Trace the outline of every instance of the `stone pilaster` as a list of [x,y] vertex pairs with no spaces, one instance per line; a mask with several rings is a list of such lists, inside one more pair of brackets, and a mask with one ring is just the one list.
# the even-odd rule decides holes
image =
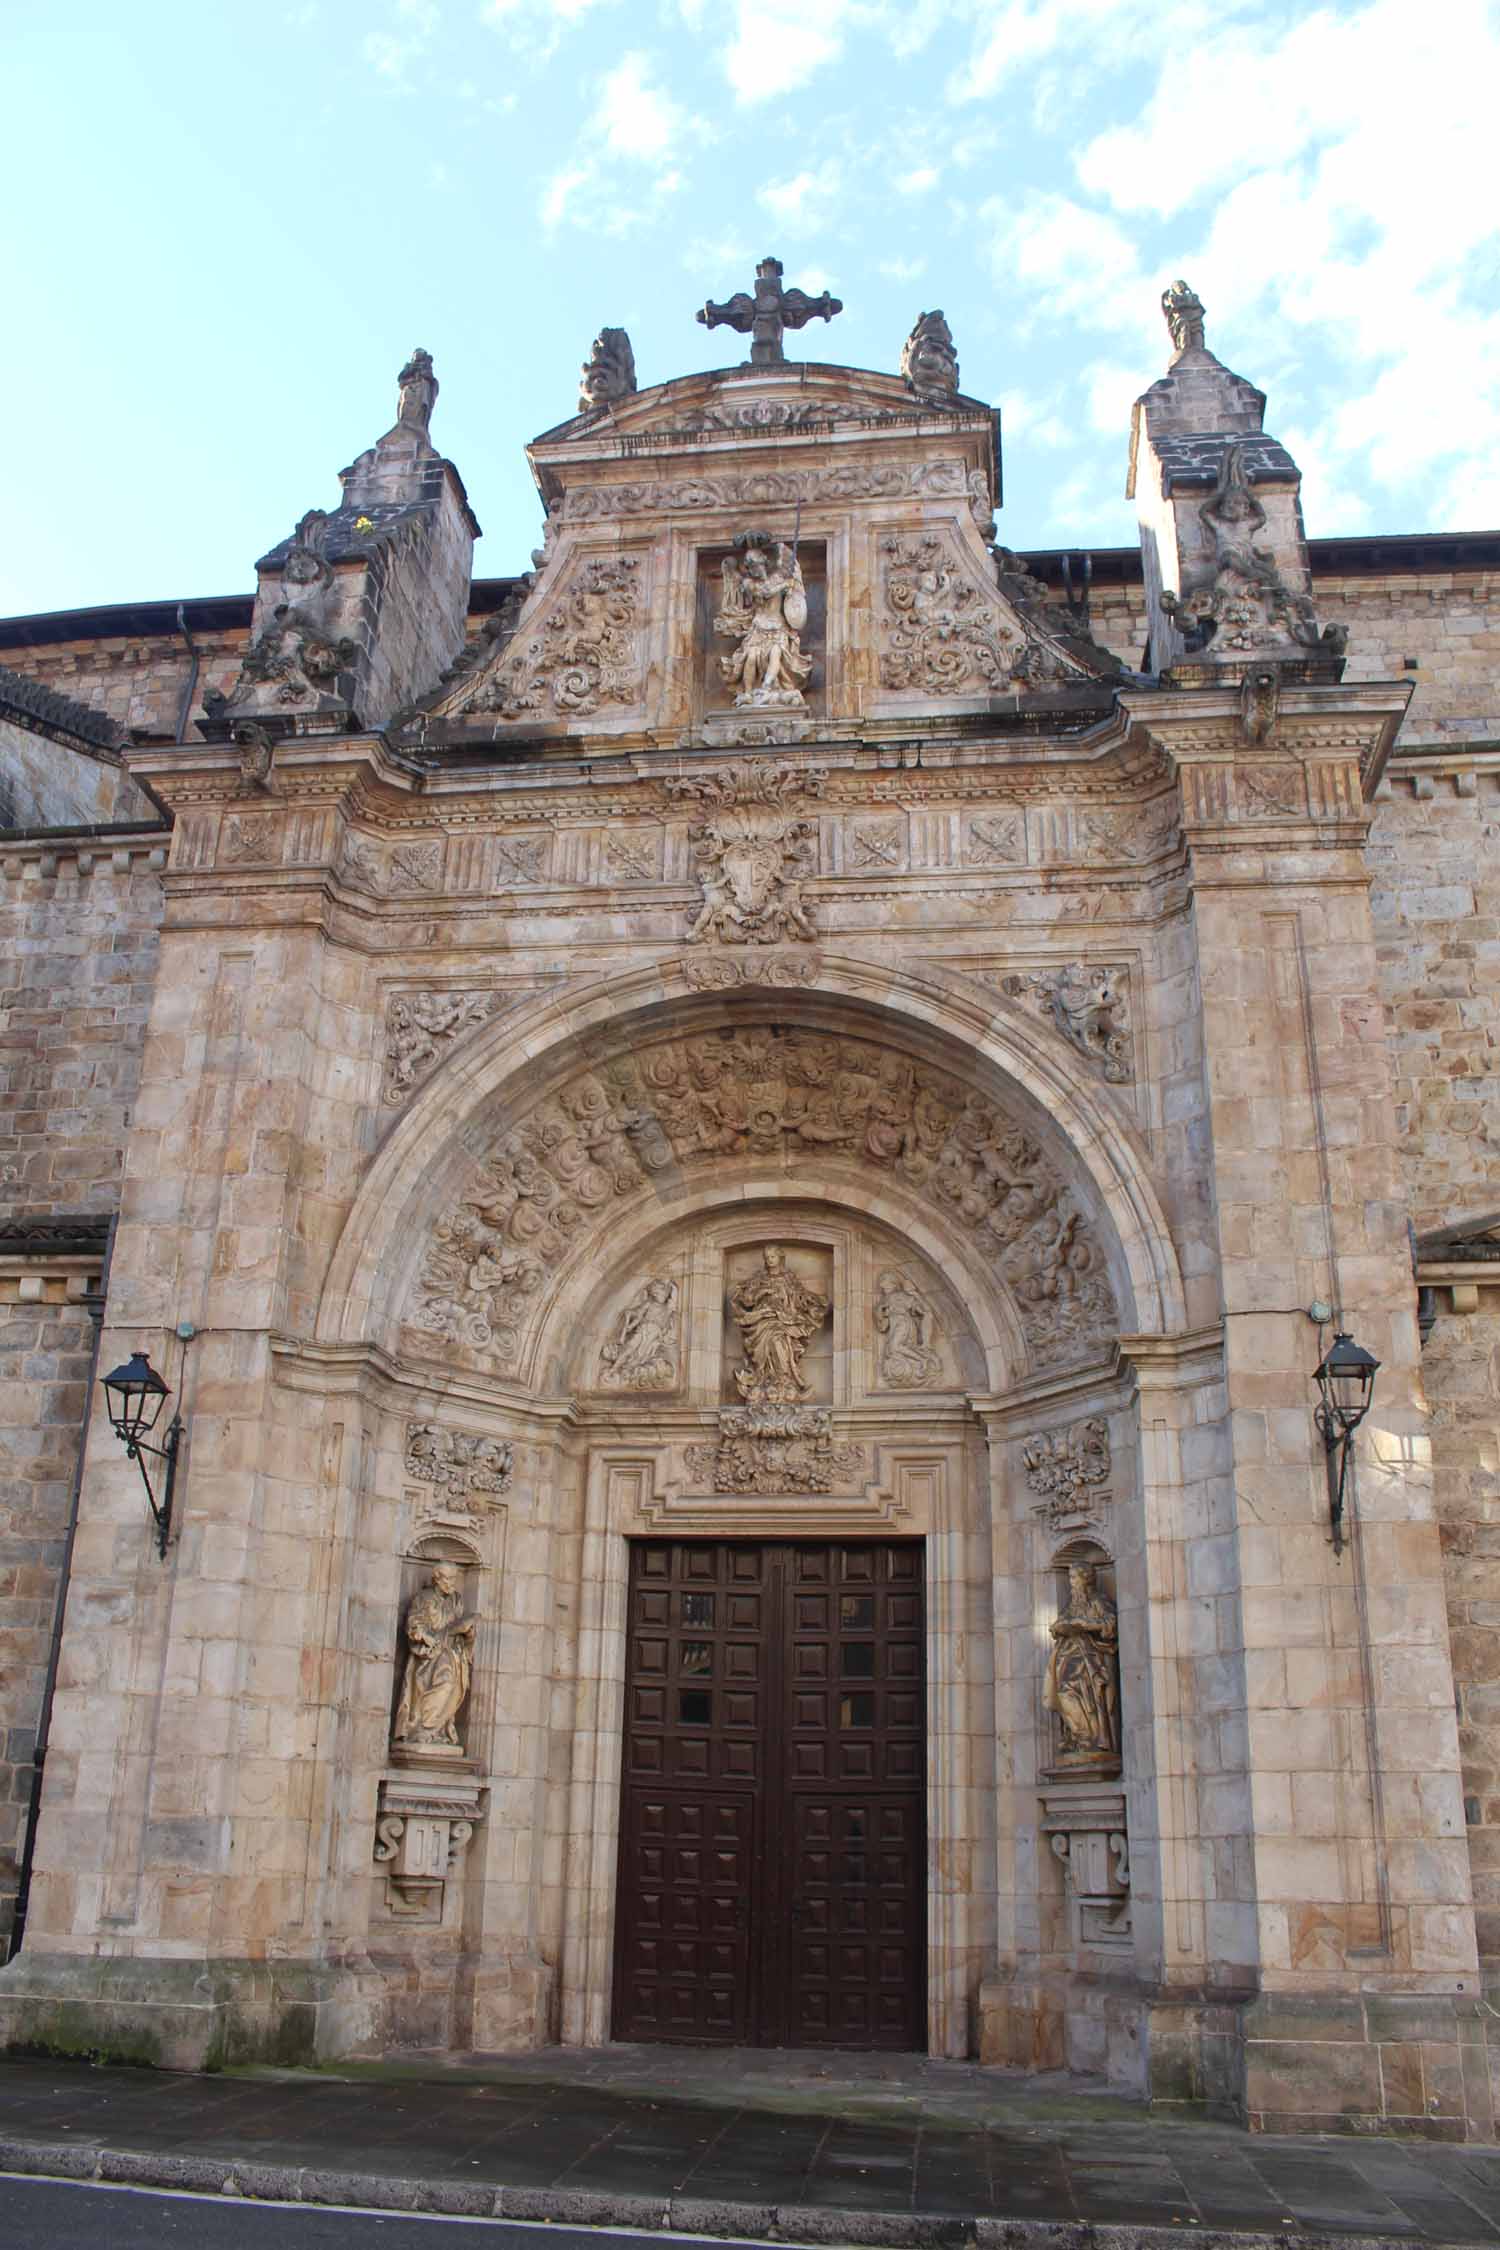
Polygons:
[[[1192,877],[1209,1142],[1222,1290],[1232,1528],[1194,1542],[1189,1566],[1217,1621],[1219,1774],[1200,1785],[1198,1813],[1218,1938],[1259,1987],[1243,2015],[1243,2105],[1256,2123],[1425,2120],[1423,2129],[1462,2132],[1484,2106],[1469,2058],[1476,1959],[1440,1553],[1433,1508],[1411,1263],[1368,892],[1361,773],[1375,771],[1404,703],[1400,690],[1304,688],[1282,693],[1268,729],[1252,728],[1236,681],[1136,706],[1179,774]],[[1382,1363],[1372,1410],[1359,1435],[1347,1548],[1334,1552],[1312,1373],[1328,1339],[1305,1309],[1321,1299]]]

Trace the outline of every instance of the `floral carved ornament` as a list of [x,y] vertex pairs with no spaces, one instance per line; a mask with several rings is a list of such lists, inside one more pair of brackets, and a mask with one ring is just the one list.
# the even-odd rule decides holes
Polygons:
[[988,1262],[1015,1305],[1032,1359],[1039,1367],[1077,1363],[1095,1355],[1118,1322],[1103,1254],[1078,1198],[1032,1135],[989,1097],[948,1073],[871,1040],[809,1030],[747,1026],[640,1046],[583,1072],[509,1124],[431,1232],[407,1305],[406,1322],[417,1350],[443,1345],[499,1370],[515,1370],[550,1280],[616,1206],[667,1179],[719,1167],[830,1160],[876,1179],[889,1174],[960,1228]]

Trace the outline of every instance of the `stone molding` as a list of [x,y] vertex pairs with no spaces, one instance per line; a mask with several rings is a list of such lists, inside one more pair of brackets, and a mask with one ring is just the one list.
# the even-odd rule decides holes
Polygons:
[[1078,1949],[1129,1954],[1133,1949],[1130,1860],[1126,1793],[1119,1782],[1078,1781],[1050,1784],[1040,1793],[1041,1827],[1065,1872],[1074,1944]]

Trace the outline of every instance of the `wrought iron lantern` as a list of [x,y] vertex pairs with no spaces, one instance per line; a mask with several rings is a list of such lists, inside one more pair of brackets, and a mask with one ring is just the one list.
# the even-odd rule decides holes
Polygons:
[[1350,1450],[1354,1433],[1368,1411],[1380,1362],[1356,1343],[1348,1333],[1340,1330],[1314,1374],[1321,1396],[1314,1418],[1324,1441],[1329,1490],[1332,1539],[1335,1554],[1342,1553],[1344,1512]]
[[[125,1446],[128,1457],[138,1462],[156,1531],[159,1555],[165,1557],[170,1531],[177,1457],[182,1433],[181,1416],[175,1413],[161,1445],[150,1442],[150,1433],[155,1429],[170,1392],[146,1355],[138,1352],[102,1379],[111,1426]],[[147,1454],[165,1464],[160,1501],[154,1490],[146,1460]]]

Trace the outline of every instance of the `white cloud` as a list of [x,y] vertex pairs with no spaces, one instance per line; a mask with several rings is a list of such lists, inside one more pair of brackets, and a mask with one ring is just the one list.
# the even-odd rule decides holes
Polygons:
[[780,224],[793,230],[813,228],[823,223],[842,185],[842,168],[836,159],[830,157],[814,169],[805,169],[784,181],[768,182],[757,191],[757,200]]
[[904,195],[914,195],[924,193],[936,186],[940,177],[940,169],[933,166],[921,166],[897,177],[893,183],[898,192]]
[[923,258],[910,259],[896,258],[879,262],[877,271],[883,276],[899,283],[917,280],[927,269],[927,260]]
[[663,162],[670,156],[684,121],[684,112],[672,98],[649,83],[649,59],[640,52],[628,53],[604,79],[600,99],[590,124],[610,153],[651,162]]
[[1011,199],[993,198],[980,207],[979,220],[992,228],[988,258],[998,283],[1019,290],[1022,328],[1055,321],[1114,329],[1131,320],[1138,298],[1149,291],[1135,243],[1115,219],[1056,192],[1031,190],[1017,209]]
[[439,10],[434,0],[393,0],[391,28],[369,32],[361,43],[364,57],[378,75],[395,84],[405,84],[408,66],[427,51],[439,23]]
[[794,90],[807,82],[818,70],[839,57],[843,51],[845,27],[856,12],[848,0],[737,0],[734,32],[722,59],[725,74],[739,102],[751,105]]
[[548,59],[555,51],[564,31],[582,20],[596,6],[613,4],[613,0],[484,0],[479,10],[479,20],[502,34],[513,48]]
[[595,169],[587,164],[561,168],[545,185],[539,205],[539,216],[544,227],[550,231],[571,215],[580,192],[591,184],[595,177]]

